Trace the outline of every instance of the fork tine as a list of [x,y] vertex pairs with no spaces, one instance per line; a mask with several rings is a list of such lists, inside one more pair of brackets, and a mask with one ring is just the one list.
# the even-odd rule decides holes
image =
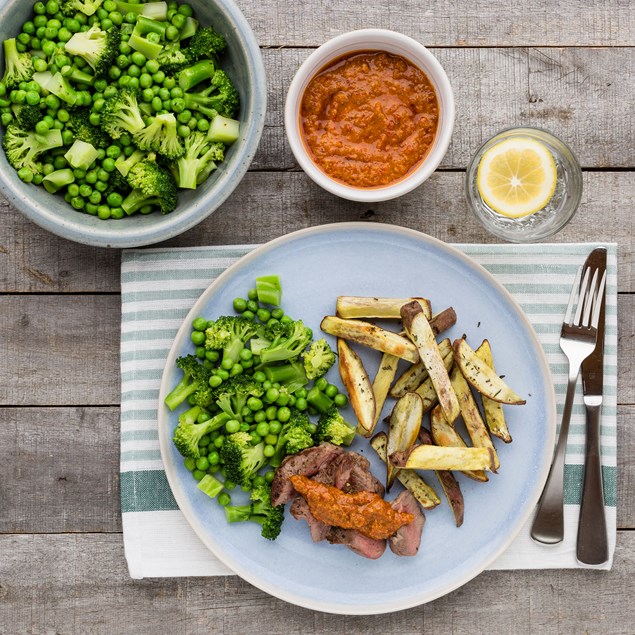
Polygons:
[[571,316],[575,300],[581,277],[583,267],[579,266],[576,277],[571,290],[565,315],[563,322],[566,324],[570,323]]
[[577,325],[580,324],[580,321],[586,293],[589,279],[590,270],[588,267],[585,271],[580,290],[578,303],[573,323]]
[[606,271],[605,271],[602,278],[596,295],[591,325],[594,329],[598,327],[603,297],[604,290],[606,281]]
[[584,301],[584,313],[581,324],[582,326],[587,327],[590,325],[591,310],[596,298],[596,289],[597,281],[599,270],[596,269],[593,276],[592,280]]

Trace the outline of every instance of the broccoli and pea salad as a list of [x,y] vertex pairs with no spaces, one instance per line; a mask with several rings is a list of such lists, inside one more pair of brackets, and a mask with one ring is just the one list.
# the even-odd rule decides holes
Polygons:
[[149,2],[113,0],[50,0],[35,3],[32,18],[24,23],[18,36],[3,41],[5,67],[0,86],[0,120],[4,128],[3,149],[9,162],[23,182],[43,186],[49,193],[60,193],[75,210],[104,219],[121,219],[133,214],[170,213],[176,208],[178,188],[197,189],[224,159],[227,147],[239,137],[238,92],[219,62],[226,48],[226,40],[210,26],[203,26],[195,19],[191,6],[174,1]]
[[[355,427],[344,419],[340,409],[347,406],[348,398],[324,377],[337,359],[325,339],[314,340],[311,329],[300,320],[291,318],[281,307],[281,285],[278,276],[264,276],[257,279],[255,287],[233,301],[234,314],[210,320],[200,316],[193,320],[191,336],[193,351],[177,359],[176,364],[181,372],[179,381],[164,400],[170,411],[182,407],[172,439],[201,490],[223,507],[229,523],[248,521],[259,523],[262,537],[272,540],[279,535],[284,516],[283,505],[275,507],[271,504],[270,491],[275,472],[286,457],[323,442],[349,446],[355,438]],[[232,496],[243,498],[232,505]]]

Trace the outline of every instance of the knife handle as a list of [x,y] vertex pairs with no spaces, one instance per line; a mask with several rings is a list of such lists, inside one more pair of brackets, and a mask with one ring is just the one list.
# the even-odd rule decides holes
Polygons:
[[603,485],[600,455],[600,415],[601,405],[586,405],[587,415],[585,465],[583,490],[579,521],[577,543],[577,558],[579,562],[591,565],[597,565],[605,563],[608,559],[608,545],[603,492]]

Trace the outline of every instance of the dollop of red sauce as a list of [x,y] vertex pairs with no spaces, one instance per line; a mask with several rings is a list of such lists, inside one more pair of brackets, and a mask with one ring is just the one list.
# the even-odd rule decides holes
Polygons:
[[300,127],[304,142],[313,160],[321,170],[334,179],[354,187],[365,188],[385,186],[401,181],[422,162],[432,146],[438,126],[439,106],[435,90],[426,74],[403,57],[380,51],[365,51],[351,54],[334,62],[312,78],[303,95],[300,111]]

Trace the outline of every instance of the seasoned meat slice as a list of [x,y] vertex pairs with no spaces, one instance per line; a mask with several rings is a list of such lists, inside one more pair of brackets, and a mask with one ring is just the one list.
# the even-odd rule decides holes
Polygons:
[[290,508],[291,515],[297,520],[304,520],[307,522],[313,542],[319,542],[325,539],[330,529],[329,526],[313,517],[309,509],[308,503],[301,496],[297,496]]
[[319,472],[322,467],[344,452],[341,447],[328,443],[323,443],[318,446],[306,449],[296,454],[286,457],[276,472],[271,489],[271,499],[274,506],[286,503],[294,498],[295,492],[289,478],[294,475],[302,475],[310,478]]
[[331,527],[326,537],[331,544],[342,544],[347,546],[357,554],[370,559],[377,559],[382,556],[386,548],[386,540],[378,540],[369,538],[364,536],[356,530]]
[[391,504],[396,511],[405,512],[415,515],[412,523],[402,526],[394,535],[389,538],[389,544],[390,548],[396,555],[403,556],[413,556],[417,554],[420,545],[423,527],[425,523],[425,517],[419,504],[410,491],[404,490]]

